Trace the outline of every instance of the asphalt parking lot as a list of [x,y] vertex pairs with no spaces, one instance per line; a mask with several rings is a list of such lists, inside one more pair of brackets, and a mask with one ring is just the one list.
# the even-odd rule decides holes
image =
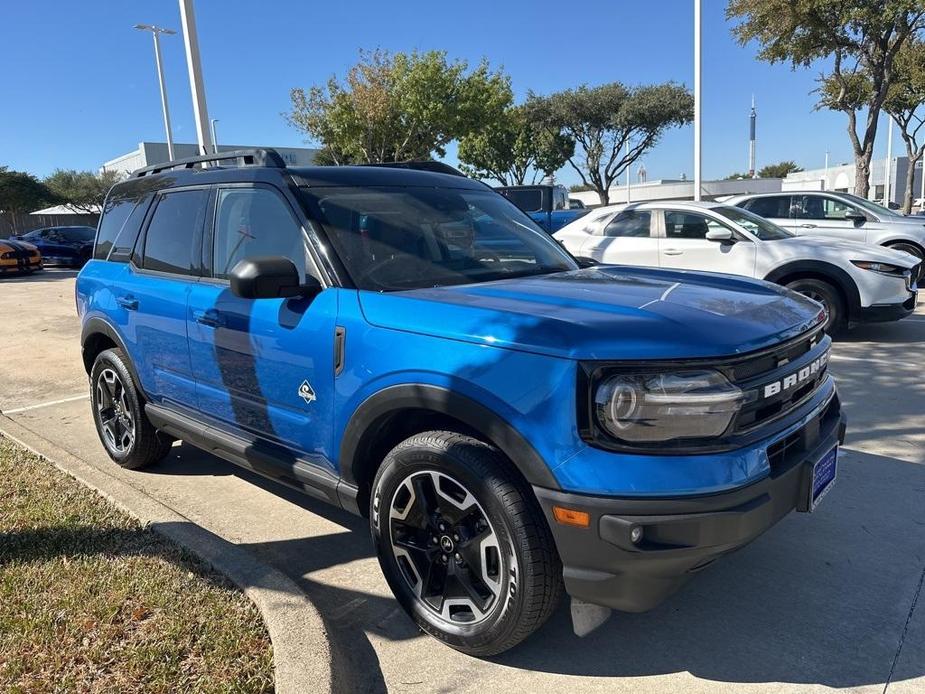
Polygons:
[[643,615],[615,615],[600,629],[582,640],[572,635],[566,605],[527,643],[490,661],[466,657],[419,633],[393,601],[373,555],[365,521],[272,484],[186,445],[176,446],[170,459],[148,472],[123,472],[107,459],[92,427],[85,376],[79,357],[79,326],[74,307],[74,271],[46,271],[30,277],[0,278],[3,338],[0,342],[0,410],[21,426],[144,491],[215,534],[244,547],[286,572],[318,606],[330,635],[337,681],[353,691],[505,691],[768,692],[844,689],[855,691],[925,692],[925,406],[925,385],[921,376],[925,337],[925,310],[899,323],[862,327],[836,343],[832,363],[850,422],[838,483],[814,515],[793,514],[747,548],[705,570],[658,610]]

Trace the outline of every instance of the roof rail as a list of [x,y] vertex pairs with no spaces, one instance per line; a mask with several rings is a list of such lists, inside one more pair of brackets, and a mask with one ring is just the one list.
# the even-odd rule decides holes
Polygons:
[[286,163],[275,149],[263,148],[254,148],[222,152],[201,156],[187,158],[161,163],[138,169],[132,173],[132,177],[142,177],[176,169],[206,168],[206,165],[241,167],[248,166],[279,168],[286,168]]
[[418,161],[391,162],[360,164],[363,166],[371,166],[393,168],[399,168],[435,172],[463,177],[467,177],[464,173],[453,167],[442,162],[431,160],[422,160]]

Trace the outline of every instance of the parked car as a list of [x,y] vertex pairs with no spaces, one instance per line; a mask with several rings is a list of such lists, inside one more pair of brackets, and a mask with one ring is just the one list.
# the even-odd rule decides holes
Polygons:
[[808,191],[734,196],[726,202],[762,216],[797,235],[828,236],[844,240],[852,240],[885,246],[913,254],[920,259],[925,259],[925,220],[911,216],[904,216],[866,199],[846,193]]
[[23,273],[29,273],[42,268],[42,258],[41,253],[35,245],[18,239],[0,239],[0,273],[8,273],[12,272]]
[[568,197],[568,190],[562,185],[523,185],[498,187],[496,190],[511,201],[530,216],[537,224],[549,233],[553,232],[587,213],[585,207],[573,207]]
[[81,267],[91,256],[96,229],[88,226],[58,226],[37,229],[14,238],[34,244],[41,252],[46,265],[60,265],[74,267]]
[[[106,453],[123,468],[139,469],[164,458],[176,438],[368,518],[380,565],[399,603],[422,629],[462,652],[483,656],[501,652],[527,637],[550,616],[563,589],[572,596],[576,629],[589,628],[588,603],[635,612],[656,607],[701,568],[755,538],[791,511],[811,511],[833,485],[846,423],[827,363],[830,347],[819,305],[774,285],[738,277],[642,268],[581,268],[570,255],[509,201],[477,180],[409,167],[376,166],[288,168],[276,152],[250,149],[145,168],[110,190],[92,257],[76,279],[83,361],[90,378],[92,416]],[[493,219],[494,246],[482,249],[475,217]]]
[[573,198],[568,198],[568,209],[575,210],[585,210],[586,208],[584,202],[579,199]]
[[916,306],[917,290],[913,275],[922,261],[906,253],[862,243],[822,237],[799,237],[748,211],[720,203],[661,201],[598,208],[589,216],[566,226],[554,235],[571,253],[606,263],[729,273],[775,282],[823,304],[827,313],[826,329],[832,333],[851,323],[896,320],[909,315]]

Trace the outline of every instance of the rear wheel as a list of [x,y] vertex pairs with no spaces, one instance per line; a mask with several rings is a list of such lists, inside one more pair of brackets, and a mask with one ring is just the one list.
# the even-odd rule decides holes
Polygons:
[[159,434],[144,414],[141,396],[126,365],[126,357],[120,349],[114,348],[103,351],[97,356],[91,371],[91,401],[94,420],[99,437],[111,459],[124,468],[140,469],[164,458],[170,451],[172,440]]
[[833,286],[823,280],[811,278],[805,278],[789,282],[786,287],[823,305],[826,311],[827,317],[824,327],[825,331],[830,334],[836,334],[844,329],[847,324],[847,318],[844,303],[838,290]]
[[370,511],[371,529],[382,569],[398,601],[421,629],[458,650],[485,657],[507,650],[534,632],[551,614],[562,593],[561,567],[546,520],[529,488],[504,456],[491,446],[470,437],[450,432],[427,432],[407,439],[388,454],[374,480]]

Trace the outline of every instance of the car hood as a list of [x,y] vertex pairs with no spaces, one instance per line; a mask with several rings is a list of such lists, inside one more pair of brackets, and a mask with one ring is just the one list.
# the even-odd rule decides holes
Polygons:
[[736,355],[771,346],[808,330],[824,318],[820,305],[770,283],[719,274],[611,266],[535,277],[389,293],[360,292],[360,303],[367,321],[376,326],[474,343],[577,359],[679,359]]
[[0,250],[5,251],[11,250],[18,251],[32,251],[37,250],[37,246],[29,242],[21,240],[8,238],[0,240]]
[[763,247],[773,249],[780,260],[784,260],[790,257],[805,259],[820,259],[849,262],[853,260],[863,260],[893,264],[910,270],[921,261],[917,258],[907,253],[876,245],[856,241],[835,239],[824,236],[799,236],[791,238],[765,242]]

